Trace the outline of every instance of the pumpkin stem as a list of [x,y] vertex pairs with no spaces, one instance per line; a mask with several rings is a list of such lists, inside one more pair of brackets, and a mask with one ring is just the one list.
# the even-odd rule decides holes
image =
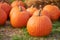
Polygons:
[[40,16],[41,10],[40,8],[38,16]]
[[39,13],[38,15],[39,17],[42,9],[42,6],[40,5]]
[[31,8],[35,7],[33,6],[32,4]]
[[20,6],[19,5],[19,10],[22,11],[22,7]]
[[51,5],[54,5],[54,3],[51,3]]

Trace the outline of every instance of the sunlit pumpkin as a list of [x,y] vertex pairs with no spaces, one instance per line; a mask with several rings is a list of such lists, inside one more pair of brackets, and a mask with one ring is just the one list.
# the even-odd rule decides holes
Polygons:
[[38,10],[38,9],[32,6],[29,8],[27,8],[27,11],[30,12],[31,17],[32,16],[34,12]]
[[0,25],[4,25],[7,20],[7,16],[5,11],[4,10],[0,8]]
[[26,26],[28,20],[30,16],[28,12],[27,11],[23,11],[21,7],[21,10],[19,6],[18,8],[15,12],[14,10],[12,15],[11,13],[10,21],[12,26],[18,28],[18,27],[22,27]]
[[48,12],[49,12],[50,17],[53,21],[58,20],[59,16],[59,8],[57,6],[53,5],[47,5],[42,9],[44,10]]
[[14,1],[13,1],[11,5],[12,7],[17,6],[23,6],[24,7],[25,6],[23,2],[18,0]]
[[28,20],[27,26],[27,30],[30,35],[35,36],[46,36],[50,34],[52,30],[52,23],[50,19],[46,16],[44,15],[40,15],[40,13],[36,13],[38,14],[33,16]]

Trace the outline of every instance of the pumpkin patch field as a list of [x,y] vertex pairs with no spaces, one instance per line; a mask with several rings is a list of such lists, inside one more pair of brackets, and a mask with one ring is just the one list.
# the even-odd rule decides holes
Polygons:
[[0,0],[0,40],[60,40],[60,0]]

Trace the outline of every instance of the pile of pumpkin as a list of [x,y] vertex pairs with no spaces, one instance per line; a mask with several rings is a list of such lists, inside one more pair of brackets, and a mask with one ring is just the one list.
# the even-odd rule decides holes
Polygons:
[[15,1],[10,4],[12,5],[7,4],[9,3],[4,2],[0,2],[0,25],[4,25],[6,22],[8,18],[10,18],[10,22],[12,26],[12,27],[19,28],[26,26],[27,26],[27,30],[30,35],[35,36],[46,36],[50,34],[52,30],[52,21],[55,21],[59,19],[60,15],[60,11],[58,7],[52,4],[53,5],[47,5],[42,8],[44,9],[41,8],[42,4],[41,6],[40,4],[40,9],[38,9],[35,7],[31,6],[31,7],[26,9],[24,3],[21,1]]

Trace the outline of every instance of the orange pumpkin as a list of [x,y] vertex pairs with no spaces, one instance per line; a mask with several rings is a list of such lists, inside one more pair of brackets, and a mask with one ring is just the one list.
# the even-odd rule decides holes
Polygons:
[[6,22],[7,18],[6,12],[2,9],[0,7],[0,25],[2,25]]
[[6,13],[8,17],[10,12],[11,7],[8,3],[5,2],[1,4],[0,6]]
[[38,9],[32,6],[29,8],[27,8],[27,11],[30,12],[30,16],[32,16],[34,12],[38,10]]
[[[16,27],[21,27],[26,26],[28,20],[30,16],[28,12],[26,11],[21,10],[23,9],[18,9],[15,11],[13,11],[12,16],[11,14],[10,21],[12,26],[18,28]],[[19,7],[18,6],[18,8],[19,8]]]
[[36,13],[38,14],[33,16],[28,20],[27,27],[27,31],[28,31],[30,35],[35,36],[46,36],[50,34],[52,30],[52,23],[50,19],[46,16],[44,15],[40,15],[40,13]]
[[50,17],[53,21],[58,20],[59,16],[59,8],[57,6],[53,5],[47,5],[42,9],[44,10],[48,12],[49,12]]
[[17,6],[23,6],[24,7],[25,6],[23,2],[21,1],[15,0],[17,1],[13,1],[11,5],[12,7]]
[[20,6],[16,6],[11,9],[9,17],[11,17],[12,14],[17,11],[19,12],[21,8],[23,12],[24,11],[26,10],[24,7]]

